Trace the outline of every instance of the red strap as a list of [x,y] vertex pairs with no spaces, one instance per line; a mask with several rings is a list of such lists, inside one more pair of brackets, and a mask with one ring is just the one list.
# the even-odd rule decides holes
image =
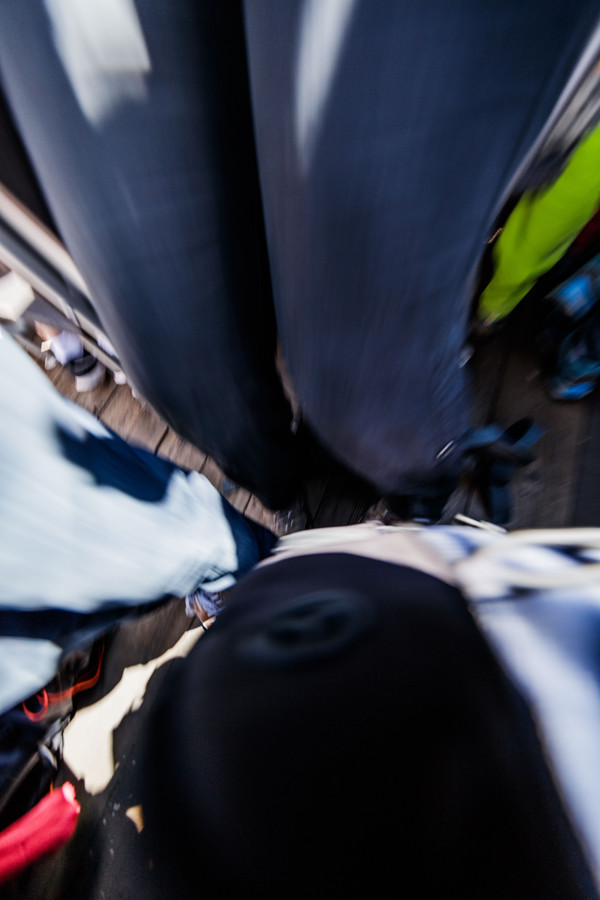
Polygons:
[[75,791],[72,784],[67,783],[48,794],[23,816],[0,833],[0,883],[9,879],[38,859],[55,851],[71,837],[75,829],[80,808],[75,798]]
[[50,705],[72,697],[82,691],[87,690],[94,686],[99,680],[105,646],[104,640],[102,640],[100,647],[98,660],[96,670],[91,676],[84,676],[84,678],[70,687],[60,692],[48,692],[45,688],[35,696],[40,708],[34,711],[29,709],[25,700],[21,705],[27,718],[34,722],[39,722],[44,718]]

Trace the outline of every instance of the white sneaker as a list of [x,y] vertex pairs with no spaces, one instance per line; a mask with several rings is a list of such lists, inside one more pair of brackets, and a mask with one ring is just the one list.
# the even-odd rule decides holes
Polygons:
[[96,360],[96,362],[88,372],[75,376],[75,388],[78,393],[91,392],[100,386],[105,376],[106,370],[103,364]]

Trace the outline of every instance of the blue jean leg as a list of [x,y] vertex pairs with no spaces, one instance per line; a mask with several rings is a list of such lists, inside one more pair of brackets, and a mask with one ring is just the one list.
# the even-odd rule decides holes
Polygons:
[[185,472],[172,464],[123,441],[84,410],[59,395],[42,373],[10,337],[0,331],[0,421],[3,429],[0,444],[0,635],[0,682],[12,697],[19,684],[14,667],[21,672],[27,688],[23,696],[43,685],[51,676],[61,648],[39,636],[34,646],[23,647],[23,636],[2,634],[2,612],[58,611],[94,615],[114,610],[116,620],[122,612],[171,595],[182,596],[201,586],[213,591],[229,587],[267,553],[274,539],[271,533],[243,518],[201,474]]

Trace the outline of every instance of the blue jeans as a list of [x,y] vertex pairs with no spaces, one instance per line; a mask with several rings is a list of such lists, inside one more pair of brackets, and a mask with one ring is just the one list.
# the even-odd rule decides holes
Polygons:
[[[34,692],[51,678],[61,651],[72,639],[70,620],[85,628],[90,615],[109,621],[121,612],[171,595],[182,596],[200,586],[216,591],[229,587],[266,554],[275,539],[271,533],[247,520],[226,502],[204,476],[194,472],[187,474],[169,462],[125,442],[82,409],[61,397],[25,353],[4,333],[0,331],[0,376],[3,386],[0,396],[0,572],[0,711]],[[49,641],[39,631],[40,621],[48,620],[49,610],[61,615],[61,626]]]

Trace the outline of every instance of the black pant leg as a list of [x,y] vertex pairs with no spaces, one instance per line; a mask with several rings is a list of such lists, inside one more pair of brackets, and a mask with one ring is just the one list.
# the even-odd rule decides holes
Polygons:
[[300,0],[289,2],[244,0],[253,108],[275,301],[283,351],[306,417],[328,449],[388,494],[435,493],[461,466],[456,444],[471,421],[469,389],[461,360],[474,274],[504,189],[553,107],[597,19],[597,4],[511,0],[492,4],[477,0],[406,2],[359,0],[329,4]]
[[[0,72],[14,115],[61,234],[85,278],[102,323],[135,386],[182,436],[213,456],[230,477],[254,491],[270,506],[286,505],[294,495],[300,467],[290,429],[291,413],[275,369],[275,332],[250,113],[241,8],[238,3],[150,0],[138,5],[132,21],[133,5],[123,1],[124,22],[107,19],[101,29],[92,17],[89,46],[80,27],[70,45],[65,26],[46,12],[59,7],[35,0],[0,8]],[[99,5],[92,3],[83,11],[88,18]]]

